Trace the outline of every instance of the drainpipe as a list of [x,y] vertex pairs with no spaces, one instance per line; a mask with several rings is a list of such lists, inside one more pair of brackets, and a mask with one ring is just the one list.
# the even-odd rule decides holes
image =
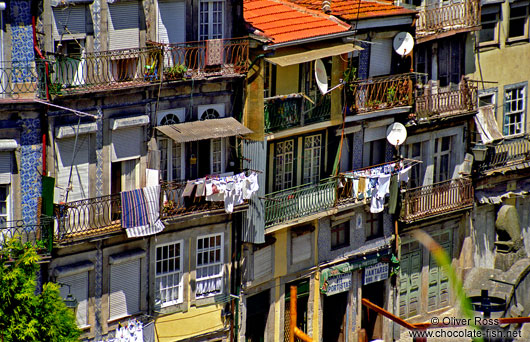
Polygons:
[[[4,56],[4,52],[3,48],[4,44],[4,38],[3,29],[4,25],[3,18],[3,12],[6,8],[6,3],[4,2],[0,2],[0,66],[3,66]],[[4,77],[3,74],[0,78],[0,90],[4,91],[4,85],[5,85],[4,81]]]

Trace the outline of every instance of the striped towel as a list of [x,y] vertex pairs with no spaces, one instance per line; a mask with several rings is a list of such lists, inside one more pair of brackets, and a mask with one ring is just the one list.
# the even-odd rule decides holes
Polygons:
[[137,190],[125,191],[121,193],[122,222],[122,228],[130,228],[142,226],[145,226],[149,224],[147,213],[147,208],[144,195],[142,189],[135,189]]
[[[135,226],[123,226],[126,230],[128,238],[146,236],[156,234],[162,231],[165,227],[159,217],[159,207],[160,185],[150,186],[142,189],[134,190],[141,192],[143,198],[143,202],[146,209],[145,217],[148,221],[144,224],[139,224]],[[123,199],[123,192],[122,197]]]

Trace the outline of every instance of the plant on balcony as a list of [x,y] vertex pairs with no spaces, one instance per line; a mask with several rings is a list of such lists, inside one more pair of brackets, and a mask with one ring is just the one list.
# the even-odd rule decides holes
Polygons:
[[397,98],[396,93],[397,93],[396,88],[395,86],[392,86],[387,89],[387,102],[389,103],[393,103],[395,102]]
[[50,94],[55,95],[62,95],[63,85],[62,83],[56,82],[48,85],[48,89]]
[[164,68],[164,77],[168,80],[178,80],[184,78],[184,74],[188,71],[186,66],[181,64],[178,64],[171,67]]
[[166,200],[168,201],[164,201],[162,208],[162,213],[166,215],[172,213],[175,209],[176,207],[176,203],[172,200]]

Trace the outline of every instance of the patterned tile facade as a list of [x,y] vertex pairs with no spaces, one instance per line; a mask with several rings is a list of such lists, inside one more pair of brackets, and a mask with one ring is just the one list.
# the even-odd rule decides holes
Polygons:
[[13,0],[9,2],[10,6],[11,22],[11,60],[15,62],[14,67],[15,69],[12,75],[12,82],[17,83],[30,82],[34,82],[35,80],[31,71],[35,57],[34,53],[32,27],[31,8],[31,0]]
[[41,195],[41,176],[39,172],[41,168],[42,158],[41,160],[42,148],[40,137],[40,119],[22,119],[17,122],[21,128],[21,165],[19,166],[21,182],[21,197],[22,219],[26,225],[32,225],[37,223],[37,218],[38,200]]
[[353,165],[353,169],[357,169],[362,167],[363,157],[364,132],[361,128],[361,131],[354,133],[353,142],[353,153],[352,157]]
[[363,49],[360,53],[359,63],[358,78],[362,80],[367,79],[369,74],[370,49],[371,45],[365,42],[363,42],[360,44]]

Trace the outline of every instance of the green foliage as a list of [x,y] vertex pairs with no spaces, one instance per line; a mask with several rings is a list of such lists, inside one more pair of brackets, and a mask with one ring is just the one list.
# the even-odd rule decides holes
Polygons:
[[23,244],[16,238],[10,240],[0,248],[0,341],[8,342],[15,341],[25,342],[78,341],[81,332],[76,325],[73,311],[66,307],[60,296],[58,285],[49,283],[44,285],[41,294],[35,296],[36,279],[39,257],[36,251],[29,243]]
[[165,74],[171,77],[175,78],[179,78],[183,77],[184,73],[187,71],[187,67],[185,65],[179,64],[173,65],[175,66],[164,68],[164,70]]

